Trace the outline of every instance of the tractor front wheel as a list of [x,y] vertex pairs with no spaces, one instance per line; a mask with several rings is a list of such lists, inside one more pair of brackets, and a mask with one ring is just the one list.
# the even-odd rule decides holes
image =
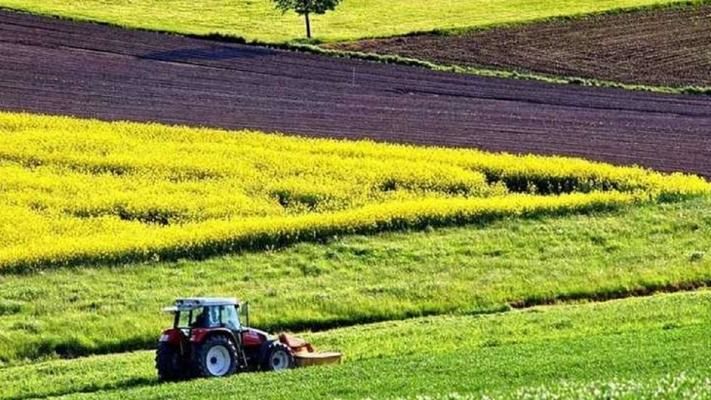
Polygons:
[[225,336],[214,336],[207,339],[200,345],[198,345],[195,354],[195,368],[199,376],[204,377],[220,377],[234,374],[237,368],[237,351],[233,342]]
[[280,342],[275,341],[270,343],[266,349],[262,363],[262,370],[267,371],[278,371],[293,368],[295,364],[293,355],[290,349],[284,344]]
[[166,342],[160,342],[156,351],[156,367],[158,374],[159,380],[166,381],[174,381],[184,379],[188,377],[188,370],[179,353],[178,349]]

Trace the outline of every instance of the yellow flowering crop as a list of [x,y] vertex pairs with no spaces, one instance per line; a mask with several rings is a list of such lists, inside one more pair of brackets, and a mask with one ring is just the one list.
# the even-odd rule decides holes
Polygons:
[[246,131],[232,132],[148,124],[107,122],[0,112],[0,268],[16,270],[88,263],[115,263],[218,254],[245,249],[267,248],[300,240],[318,239],[340,234],[469,222],[484,218],[545,213],[564,213],[607,208],[643,201],[671,200],[709,193],[709,183],[698,177],[679,174],[666,175],[635,167],[620,167],[570,158],[495,154],[478,151],[289,137]]

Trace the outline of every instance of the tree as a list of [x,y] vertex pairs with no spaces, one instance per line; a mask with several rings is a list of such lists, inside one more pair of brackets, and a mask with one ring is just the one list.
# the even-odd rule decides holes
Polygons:
[[341,0],[274,0],[277,9],[279,9],[284,13],[294,10],[298,15],[303,15],[305,19],[307,38],[311,38],[311,33],[310,14],[323,14],[330,10],[334,10]]

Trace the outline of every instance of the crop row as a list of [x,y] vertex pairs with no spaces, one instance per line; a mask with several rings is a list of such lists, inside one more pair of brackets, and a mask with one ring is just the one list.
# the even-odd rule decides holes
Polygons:
[[[202,223],[163,227],[109,218],[87,221],[70,217],[54,218],[48,225],[41,225],[45,220],[37,217],[37,223],[30,225],[37,231],[45,230],[70,234],[42,237],[38,240],[4,248],[0,256],[0,267],[12,271],[22,271],[49,266],[100,263],[126,263],[160,259],[201,258],[251,249],[268,249],[300,241],[318,240],[343,234],[366,233],[409,228],[418,228],[447,224],[461,224],[508,216],[566,213],[609,209],[631,203],[636,199],[633,195],[612,192],[608,193],[570,194],[551,197],[524,195],[478,199],[431,199],[384,204],[335,213],[313,214],[299,216],[244,219],[238,222],[217,220]],[[8,207],[0,215],[7,224],[23,215]],[[19,230],[18,234],[24,233],[24,224],[33,221],[29,218],[5,228]]]
[[0,269],[18,270],[89,263],[119,263],[166,258],[201,257],[244,249],[267,248],[302,240],[316,240],[340,234],[470,222],[500,216],[564,213],[614,207],[643,200],[677,199],[709,192],[709,185],[700,178],[678,174],[665,175],[634,167],[620,167],[566,158],[491,154],[473,150],[457,150],[285,137],[251,132],[233,132],[127,123],[112,123],[20,114],[0,114],[0,234],[5,238],[0,248]]

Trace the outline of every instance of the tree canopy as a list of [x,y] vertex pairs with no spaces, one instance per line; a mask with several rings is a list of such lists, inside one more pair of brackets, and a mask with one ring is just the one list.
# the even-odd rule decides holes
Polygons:
[[289,11],[294,11],[300,15],[304,15],[306,24],[307,37],[311,38],[311,30],[309,16],[311,14],[323,14],[329,11],[334,10],[341,0],[272,0],[275,2],[276,8],[285,13]]
[[323,14],[328,11],[334,10],[341,0],[274,0],[276,7],[284,12],[292,10],[300,15],[309,14]]

